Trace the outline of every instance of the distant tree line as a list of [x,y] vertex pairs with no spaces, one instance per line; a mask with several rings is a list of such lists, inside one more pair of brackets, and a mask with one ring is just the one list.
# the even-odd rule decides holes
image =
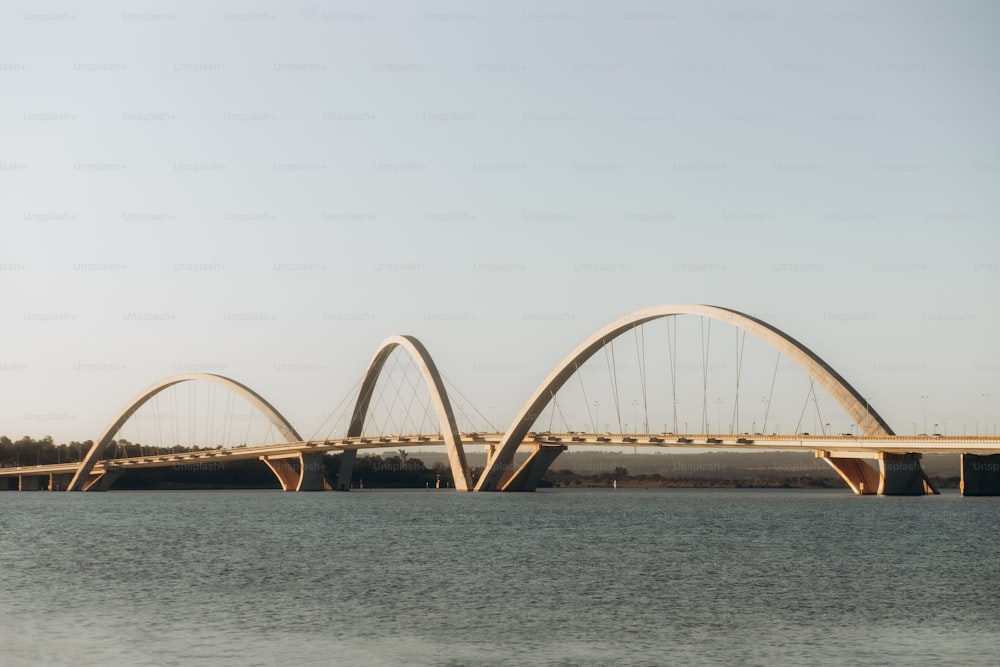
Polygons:
[[[129,470],[114,483],[113,489],[199,488],[281,488],[277,479],[264,463],[254,460],[230,461],[195,461],[178,461],[170,466]],[[453,488],[454,484],[450,469],[440,462],[429,468],[419,459],[411,457],[403,449],[394,455],[358,455],[352,473],[353,487],[373,488]],[[0,436],[0,467],[52,464],[81,461],[94,443],[90,440],[56,445],[50,436],[37,440],[27,436],[15,441],[6,436]],[[204,449],[196,446],[151,447],[121,439],[112,442],[107,451],[107,459],[185,453]],[[340,467],[341,454],[327,454],[324,458],[324,468],[330,484],[334,487]]]
[[[616,483],[622,487],[803,488],[843,488],[844,484],[836,477],[799,475],[787,476],[758,474],[721,478],[686,475],[664,475],[660,473],[630,474],[624,466],[591,474],[582,474],[566,469],[548,470],[539,487],[609,487]],[[266,465],[257,460],[227,461],[183,461],[171,466],[126,471],[113,485],[114,489],[220,488],[280,488],[280,484]],[[454,488],[454,481],[449,467],[440,461],[428,468],[421,459],[410,457],[402,448],[395,455],[359,454],[352,470],[353,488]],[[0,435],[0,467],[27,465],[42,465],[81,461],[93,444],[92,440],[56,444],[50,436],[37,440],[27,436],[15,441]],[[169,447],[151,447],[121,439],[112,442],[107,451],[108,458],[119,458],[183,453],[211,448],[177,446]],[[335,486],[341,458],[339,453],[324,456],[325,472],[331,487]],[[930,480],[939,488],[958,488],[959,477],[934,477]],[[482,469],[472,469],[472,476],[475,480]]]

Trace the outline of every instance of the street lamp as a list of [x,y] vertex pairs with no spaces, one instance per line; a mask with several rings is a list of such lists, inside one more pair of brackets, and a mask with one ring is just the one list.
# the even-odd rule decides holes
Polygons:
[[923,404],[923,430],[924,434],[927,434],[927,416],[926,399],[929,397],[926,395],[921,395],[921,399]]
[[984,393],[981,395],[984,400],[984,427],[983,436],[989,436],[988,421],[988,399],[991,395],[988,393]]
[[636,431],[638,431],[637,409],[638,409],[639,402],[636,398],[632,401],[633,413],[633,426]]
[[599,406],[600,404],[598,400],[594,400],[595,416],[595,421],[594,426],[595,432],[600,432],[599,425],[600,421],[599,420]]

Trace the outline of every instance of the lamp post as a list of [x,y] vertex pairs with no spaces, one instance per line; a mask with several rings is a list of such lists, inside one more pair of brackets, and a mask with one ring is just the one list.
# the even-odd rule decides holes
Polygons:
[[981,395],[984,400],[984,425],[983,436],[989,436],[988,421],[988,399],[991,395],[988,393],[984,393]]
[[762,432],[766,431],[766,418],[769,411],[769,400],[767,396],[762,396],[761,401],[762,404],[768,404],[764,408],[764,418],[762,422]]
[[927,416],[926,399],[929,397],[926,395],[921,395],[920,397],[922,401],[923,407],[923,432],[926,436],[927,432]]

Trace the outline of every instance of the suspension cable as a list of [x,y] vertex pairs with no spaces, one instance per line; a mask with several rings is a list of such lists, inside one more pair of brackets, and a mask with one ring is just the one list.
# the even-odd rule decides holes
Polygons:
[[476,414],[483,419],[483,421],[496,430],[496,425],[492,424],[491,420],[486,417],[476,406],[472,401],[467,398],[463,392],[453,383],[442,375],[442,377],[455,392],[462,398],[465,403],[469,405]]
[[736,363],[735,386],[734,413],[733,411],[732,433],[739,433],[739,393],[743,359],[744,359],[746,332],[736,328]]
[[780,361],[781,355],[780,351],[776,353],[776,359],[769,395],[767,399],[761,433],[766,434],[766,425],[769,414],[770,407],[772,402],[778,369]]
[[708,321],[707,331],[706,333],[705,318],[701,316],[701,336],[703,383],[703,402],[702,425],[706,434],[709,430],[708,419],[707,396],[708,374],[708,350],[710,343],[710,338],[711,320]]
[[796,434],[801,433],[801,426],[803,418],[809,402],[810,397],[813,393],[814,380],[810,375],[809,379],[810,385],[809,390],[806,395],[805,401],[794,432]]
[[[324,427],[340,410],[343,406],[355,393],[362,381],[360,378],[354,385],[344,396],[341,400],[321,423],[316,429],[310,439],[314,441]],[[334,422],[332,430],[326,434],[325,440],[329,439],[333,434],[334,436],[339,420]]]
[[575,372],[580,383],[581,390],[587,412],[588,421],[592,424],[595,434],[599,432],[598,427],[593,416],[591,415],[589,399],[588,399],[583,381],[582,375],[580,372],[580,366],[578,362],[574,360]]
[[[674,433],[678,432],[677,415],[676,382],[676,350],[674,346],[676,345],[676,316],[671,316],[667,318],[668,353],[670,365],[671,377],[673,427]],[[671,337],[671,320],[673,320],[674,328],[674,335]]]
[[[615,365],[614,348],[614,340],[604,344],[604,346],[609,365],[609,374],[612,380],[617,421],[618,423],[619,433],[623,433],[620,407],[620,403],[617,380],[617,370]],[[610,348],[610,360],[608,356],[608,348]]]
[[[644,328],[642,334],[642,345],[640,350],[639,334],[637,330],[641,327],[637,324],[633,328],[636,345],[637,358],[639,366],[639,372],[640,378],[643,409],[644,429],[648,434],[648,414],[647,391],[645,361],[645,351]],[[636,432],[639,432],[638,425],[636,425]]]

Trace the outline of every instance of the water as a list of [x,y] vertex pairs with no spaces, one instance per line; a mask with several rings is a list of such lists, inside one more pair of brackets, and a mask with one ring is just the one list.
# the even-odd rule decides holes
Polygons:
[[0,665],[328,665],[333,664],[518,665],[806,664],[827,665],[996,665],[1000,654],[1000,529],[1000,499],[943,496],[914,498],[856,497],[843,491],[670,489],[616,490],[547,490],[532,494],[458,494],[445,492],[398,491],[304,494],[258,491],[59,493],[0,493]]

